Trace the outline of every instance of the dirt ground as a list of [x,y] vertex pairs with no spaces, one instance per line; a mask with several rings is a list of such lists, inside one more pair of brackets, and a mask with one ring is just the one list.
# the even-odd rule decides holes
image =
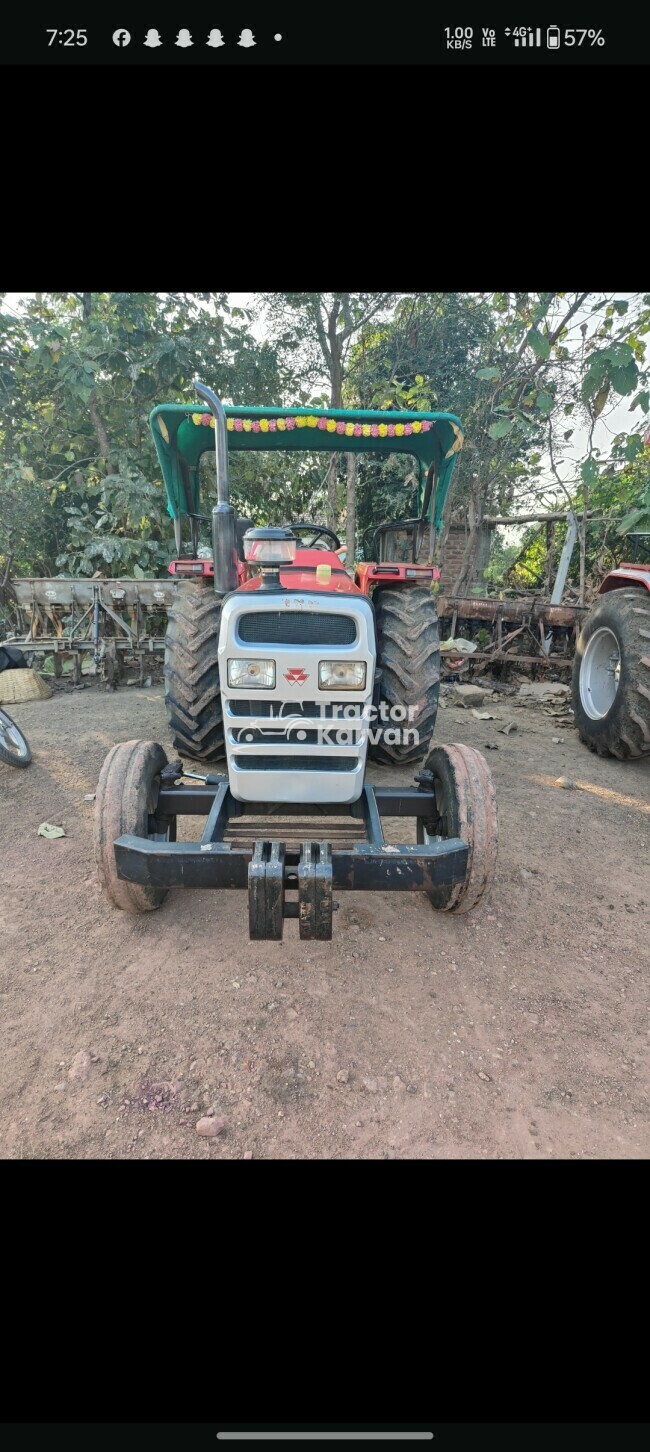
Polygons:
[[[283,943],[249,943],[245,894],[175,891],[158,912],[135,918],[110,908],[99,895],[92,853],[92,793],[106,752],[115,741],[140,736],[168,742],[161,686],[109,692],[87,689],[12,708],[33,747],[34,763],[24,771],[0,765],[0,828],[3,847],[0,994],[4,1041],[0,1065],[0,1154],[6,1158],[327,1158],[644,1158],[649,1152],[647,1060],[650,893],[650,760],[630,765],[593,758],[570,728],[557,729],[544,711],[488,702],[498,719],[488,723],[450,706],[439,714],[437,739],[499,744],[486,755],[495,778],[500,814],[499,865],[492,897],[464,918],[435,914],[423,895],[341,894],[332,943],[300,944],[296,921],[286,922]],[[209,1107],[227,1122],[222,1135],[208,1142],[194,1127]],[[49,841],[36,836],[41,821],[64,825],[66,838]],[[370,778],[396,784],[400,775],[373,767]],[[553,784],[564,773],[580,787],[564,791]],[[497,727],[514,717],[519,729],[507,737]],[[401,823],[402,837],[414,841],[412,823]]]

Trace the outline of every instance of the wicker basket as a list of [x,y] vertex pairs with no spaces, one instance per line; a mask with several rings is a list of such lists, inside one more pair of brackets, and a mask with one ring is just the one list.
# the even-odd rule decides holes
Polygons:
[[33,669],[26,668],[12,670],[0,671],[0,704],[12,704],[26,702],[31,700],[46,699],[52,696],[53,692],[50,687]]

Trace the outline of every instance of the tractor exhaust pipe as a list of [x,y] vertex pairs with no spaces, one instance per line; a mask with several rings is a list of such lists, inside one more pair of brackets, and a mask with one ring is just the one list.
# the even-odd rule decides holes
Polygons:
[[236,513],[229,501],[228,470],[228,451],[226,421],[223,405],[212,390],[195,379],[194,384],[195,391],[207,404],[215,420],[215,441],[217,496],[218,504],[212,509],[212,532],[215,593],[222,596],[236,588],[238,583],[237,560]]

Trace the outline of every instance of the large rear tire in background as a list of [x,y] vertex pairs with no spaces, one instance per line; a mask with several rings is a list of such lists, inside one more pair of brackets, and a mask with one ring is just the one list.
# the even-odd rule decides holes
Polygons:
[[216,597],[210,585],[182,583],[179,587],[169,616],[165,645],[165,703],[174,746],[184,758],[212,764],[225,756],[224,731],[217,655],[222,601]]
[[573,711],[581,740],[601,756],[613,756],[622,760],[642,757],[650,753],[650,593],[644,587],[609,591],[601,597],[586,619],[578,641],[573,667],[572,685]]
[[[375,591],[374,600],[377,637],[377,668],[381,670],[380,700],[389,706],[406,708],[406,718],[402,721],[390,720],[384,724],[390,730],[416,729],[419,738],[418,745],[380,741],[368,748],[372,759],[388,765],[416,762],[427,750],[435,727],[440,685],[440,642],[435,597],[424,587],[398,584]],[[416,714],[410,722],[408,718],[408,708],[416,708]]]

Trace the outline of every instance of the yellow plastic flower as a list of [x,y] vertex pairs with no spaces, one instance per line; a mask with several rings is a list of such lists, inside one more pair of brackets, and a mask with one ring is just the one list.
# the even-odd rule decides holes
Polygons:
[[213,430],[215,427],[215,421],[214,416],[211,415],[209,423],[209,425]]
[[327,431],[331,433],[336,430],[336,419],[328,419],[327,424]]
[[201,425],[201,415],[198,413],[192,413],[192,420],[195,425]]
[[313,428],[317,427],[318,423],[317,417],[313,416],[308,416],[306,421],[308,427]]
[[404,425],[401,423],[397,423],[395,426],[395,436],[401,437],[404,433]]
[[413,433],[417,434],[417,433],[421,432],[421,420],[415,420],[412,425],[412,429]]
[[228,416],[226,425],[228,431],[234,431],[234,422],[233,418],[229,417]]
[[260,432],[267,432],[269,427],[269,423],[267,419],[264,418],[260,420]]
[[277,418],[277,430],[284,431],[286,427],[286,422],[284,418]]
[[371,428],[369,424],[366,423],[362,425],[362,433],[364,437],[369,437],[371,433]]
[[296,427],[301,428],[305,427],[307,423],[307,420],[305,416],[296,416],[295,423],[296,423]]
[[352,422],[348,422],[345,427],[345,435],[349,436],[353,435],[354,431],[354,426]]
[[387,425],[383,423],[379,423],[378,430],[379,436],[384,437],[387,435]]
[[252,424],[250,419],[243,419],[243,430],[250,433]]

